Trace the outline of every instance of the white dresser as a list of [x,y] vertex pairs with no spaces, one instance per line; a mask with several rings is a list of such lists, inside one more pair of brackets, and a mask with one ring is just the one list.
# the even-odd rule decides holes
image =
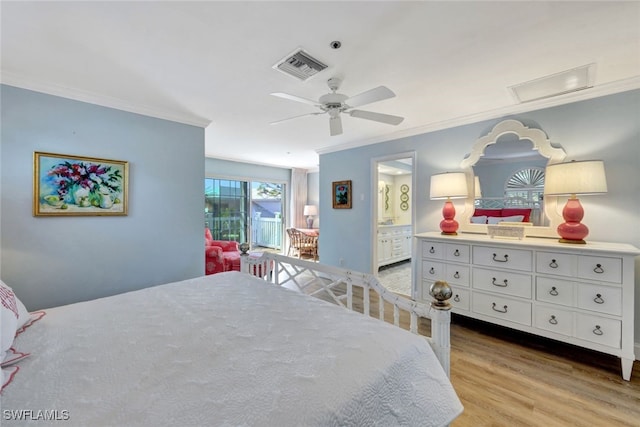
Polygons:
[[429,286],[436,280],[446,280],[453,289],[452,306],[455,313],[621,357],[622,375],[625,380],[630,379],[634,358],[634,258],[640,254],[640,250],[628,244],[589,242],[585,245],[562,244],[553,239],[527,237],[521,240],[493,239],[485,235],[463,234],[456,236],[443,236],[438,231],[416,235],[416,277],[413,292],[414,299],[429,301]]
[[378,233],[377,238],[378,246],[377,251],[378,263],[378,267],[406,260],[411,258],[412,242],[412,225],[387,225],[385,226],[378,226]]

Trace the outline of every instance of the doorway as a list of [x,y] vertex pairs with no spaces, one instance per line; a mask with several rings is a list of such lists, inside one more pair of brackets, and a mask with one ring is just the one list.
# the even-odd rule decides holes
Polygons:
[[372,232],[372,269],[377,276],[380,270],[398,265],[405,264],[411,260],[412,252],[413,230],[415,219],[414,199],[415,195],[415,152],[406,152],[373,159],[372,166]]
[[229,240],[239,242],[249,242],[252,248],[270,249],[281,252],[283,246],[284,232],[285,184],[259,181],[248,181],[217,178],[205,178],[205,227],[209,228],[215,240]]

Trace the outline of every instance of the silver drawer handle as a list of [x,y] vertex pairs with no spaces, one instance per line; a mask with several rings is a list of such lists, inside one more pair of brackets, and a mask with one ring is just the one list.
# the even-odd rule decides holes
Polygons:
[[550,295],[554,296],[558,296],[559,294],[559,293],[556,288],[555,285],[554,288],[553,286],[549,292]]
[[460,255],[460,253],[458,249],[456,249],[454,253],[454,256],[459,257]]
[[604,299],[603,299],[601,294],[596,294],[596,296],[593,300],[595,303],[600,304],[604,304]]
[[454,298],[453,298],[455,302],[460,302],[460,298],[458,294],[456,294]]
[[497,312],[503,313],[507,313],[508,309],[507,305],[504,305],[502,310],[496,308],[496,302],[492,303],[492,309]]
[[552,259],[551,263],[549,265],[550,268],[558,268],[558,265],[555,259]]
[[508,262],[508,254],[505,254],[503,257],[503,259],[496,259],[497,255],[495,252],[493,255],[493,260],[497,262]]
[[458,278],[460,278],[460,275],[458,271],[457,270],[453,276],[453,277],[457,279]]
[[549,318],[549,323],[553,325],[557,325],[558,324],[558,320],[557,320],[555,315],[551,315],[550,320]]
[[431,267],[429,271],[429,273],[433,275],[434,273],[435,275],[435,271],[433,267]]
[[603,269],[601,264],[596,264],[596,267],[592,270],[596,273],[600,274],[604,273],[604,269]]
[[605,333],[601,330],[601,326],[600,325],[596,325],[594,330],[592,332],[596,335],[602,336]]
[[499,283],[496,282],[496,277],[492,278],[492,283],[494,286],[503,287],[507,287],[508,285],[508,280],[506,279],[504,279],[503,284]]
[[432,246],[429,251],[429,253],[433,254],[434,252],[435,254],[435,250],[433,246]]

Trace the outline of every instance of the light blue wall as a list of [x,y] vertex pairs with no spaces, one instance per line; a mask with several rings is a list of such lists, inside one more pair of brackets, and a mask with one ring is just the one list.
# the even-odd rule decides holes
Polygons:
[[[2,85],[1,90],[2,122],[1,145],[1,264],[2,280],[13,287],[28,309],[32,310],[100,297],[159,284],[204,275],[203,233],[202,229],[204,162],[204,129]],[[114,217],[32,217],[33,151],[69,154],[128,161],[130,167],[128,216]]]
[[240,180],[261,180],[282,183],[290,183],[291,174],[291,170],[287,168],[283,168],[232,161],[213,158],[205,158],[205,173],[207,177],[221,177],[232,178]]
[[[205,173],[206,177],[226,178],[235,180],[246,181],[261,181],[285,184],[285,203],[288,205],[291,195],[290,189],[291,177],[291,169],[246,163],[213,158],[205,158]],[[283,212],[285,224],[289,223],[288,216],[288,212]]]
[[[508,118],[519,120],[527,126],[543,129],[553,143],[561,145],[567,153],[567,160],[603,159],[605,163],[609,192],[601,196],[585,197],[581,200],[586,212],[583,222],[590,227],[589,240],[631,243],[640,248],[640,139],[640,89],[585,101],[467,125],[352,149],[320,155],[320,214],[323,224],[320,242],[322,262],[337,266],[344,260],[344,267],[371,273],[372,232],[371,193],[371,159],[396,153],[415,150],[417,154],[415,199],[416,215],[415,233],[437,230],[441,215],[442,202],[428,200],[429,177],[435,173],[460,170],[460,163],[478,138],[488,133],[496,123]],[[353,180],[353,208],[336,210],[331,207],[331,181]],[[461,210],[463,204],[455,203]]]

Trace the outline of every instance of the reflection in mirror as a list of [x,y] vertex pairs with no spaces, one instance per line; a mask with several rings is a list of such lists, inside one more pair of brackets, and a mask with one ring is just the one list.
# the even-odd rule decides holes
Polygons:
[[529,222],[533,225],[548,225],[548,220],[544,212],[543,205],[544,171],[548,160],[534,149],[531,140],[520,140],[516,134],[506,134],[499,137],[495,143],[486,147],[482,156],[472,167],[474,175],[478,179],[473,183],[480,188],[480,194],[475,190],[475,207],[482,210],[516,208],[524,212],[529,209],[525,222]]
[[544,172],[547,165],[561,162],[566,154],[562,148],[552,146],[546,135],[542,130],[530,128],[515,120],[506,120],[499,123],[486,135],[478,139],[467,157],[460,163],[467,175],[468,184],[474,188],[466,202],[464,211],[460,218],[460,231],[486,233],[488,224],[496,224],[502,221],[526,223],[527,235],[534,236],[556,237],[555,227],[560,223],[562,218],[557,211],[557,197],[543,198]]

